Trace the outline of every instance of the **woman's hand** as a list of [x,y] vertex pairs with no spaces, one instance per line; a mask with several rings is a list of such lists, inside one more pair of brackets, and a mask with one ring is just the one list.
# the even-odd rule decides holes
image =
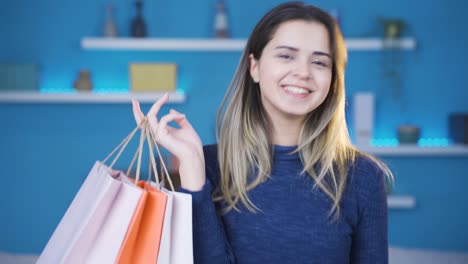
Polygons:
[[[156,142],[161,145],[174,155],[180,162],[179,172],[181,179],[181,186],[185,189],[192,191],[197,191],[201,190],[205,182],[205,167],[202,143],[198,135],[184,115],[176,111],[171,109],[170,112],[158,120],[157,116],[161,108],[167,101],[169,97],[166,93],[165,95],[154,103],[147,115],[150,126],[155,136]],[[137,100],[132,100],[133,112],[137,124],[140,125],[144,117]],[[181,128],[169,126],[172,121],[176,122]]]

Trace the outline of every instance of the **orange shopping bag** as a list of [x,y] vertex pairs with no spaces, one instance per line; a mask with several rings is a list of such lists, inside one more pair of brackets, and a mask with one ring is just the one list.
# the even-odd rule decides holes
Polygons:
[[[151,186],[149,181],[138,181],[137,184],[142,190],[143,194],[140,199],[130,224],[125,238],[120,250],[116,263],[123,264],[138,264],[157,263],[159,248],[160,244],[167,199],[167,195],[160,191],[159,184],[155,187]],[[154,156],[152,156],[152,149],[149,140],[150,150],[150,154],[154,167],[155,165]],[[149,133],[146,121],[141,129]],[[139,175],[139,166],[137,165],[137,175]],[[139,165],[141,160],[141,149],[140,152]]]

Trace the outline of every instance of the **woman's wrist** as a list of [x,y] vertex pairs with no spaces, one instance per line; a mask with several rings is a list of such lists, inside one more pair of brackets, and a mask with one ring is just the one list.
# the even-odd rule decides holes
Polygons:
[[206,180],[205,174],[205,170],[204,161],[201,159],[191,159],[189,160],[180,162],[179,172],[181,183],[181,187],[189,191],[195,192],[202,190]]

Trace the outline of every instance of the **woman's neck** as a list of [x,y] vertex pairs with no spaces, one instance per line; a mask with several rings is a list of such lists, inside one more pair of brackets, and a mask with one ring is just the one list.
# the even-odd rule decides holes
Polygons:
[[301,119],[295,119],[289,118],[291,119],[276,120],[272,120],[273,125],[272,142],[274,144],[284,146],[293,146],[298,145],[299,134],[302,121]]

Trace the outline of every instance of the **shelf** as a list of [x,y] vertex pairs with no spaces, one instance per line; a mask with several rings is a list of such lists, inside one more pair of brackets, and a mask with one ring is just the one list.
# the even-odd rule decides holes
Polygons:
[[410,209],[415,208],[416,204],[416,202],[415,198],[411,196],[391,195],[387,197],[387,202],[389,210],[390,209]]
[[[92,92],[58,93],[53,93],[49,92],[45,93],[41,92],[0,92],[0,103],[130,103],[132,98],[134,98],[140,101],[140,103],[153,103],[164,94],[163,92],[133,93],[126,93]],[[169,103],[181,103],[185,101],[186,97],[184,93],[180,92],[173,93],[169,93]]]
[[468,156],[468,145],[454,145],[443,147],[422,147],[415,145],[410,145],[406,146],[401,144],[401,146],[391,147],[375,147],[355,146],[360,150],[367,153],[374,155],[383,156],[412,156],[416,157],[421,156]]
[[[86,37],[81,40],[81,48],[91,50],[148,50],[171,51],[242,51],[246,43],[246,39],[173,39],[151,38],[98,38]],[[369,50],[381,50],[385,48],[398,47],[405,50],[413,50],[417,44],[413,38],[403,38],[398,41],[385,41],[380,38],[351,38],[345,40],[348,50],[362,51]]]
[[397,48],[405,50],[414,50],[416,47],[416,42],[414,38],[403,38],[400,40],[383,40],[379,38],[356,38],[352,39],[345,39],[347,46],[348,50],[362,51],[371,50],[381,50],[386,49]]

